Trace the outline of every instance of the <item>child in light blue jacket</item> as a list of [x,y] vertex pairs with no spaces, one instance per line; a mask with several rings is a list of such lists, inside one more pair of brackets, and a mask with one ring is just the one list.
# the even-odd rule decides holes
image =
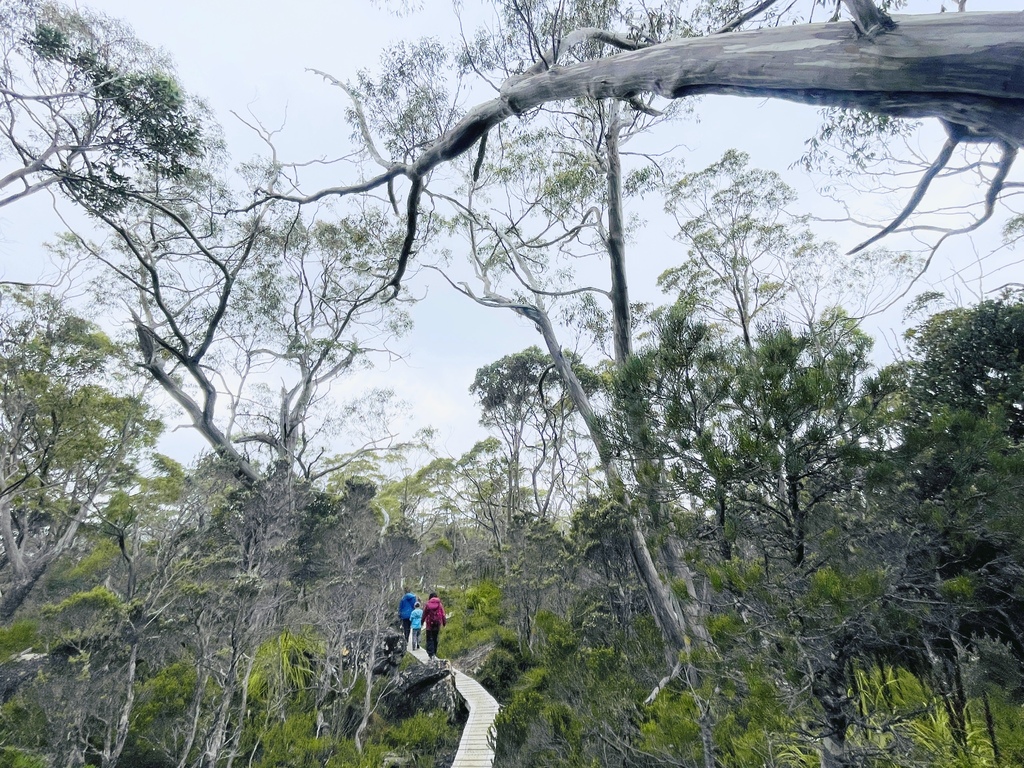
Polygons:
[[411,629],[411,647],[413,651],[419,648],[419,640],[422,623],[423,611],[420,602],[417,601],[410,615]]

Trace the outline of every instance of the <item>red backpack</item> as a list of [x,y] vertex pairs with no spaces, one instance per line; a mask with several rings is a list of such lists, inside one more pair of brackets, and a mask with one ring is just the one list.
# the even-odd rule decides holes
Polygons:
[[436,630],[440,629],[442,625],[441,616],[441,609],[439,605],[429,605],[424,609],[423,620],[425,628],[429,630]]

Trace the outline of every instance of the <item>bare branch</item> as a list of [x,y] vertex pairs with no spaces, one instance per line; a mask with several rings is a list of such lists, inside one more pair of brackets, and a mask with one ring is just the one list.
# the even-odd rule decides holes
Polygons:
[[289,195],[265,191],[263,195],[251,204],[239,210],[238,212],[247,212],[270,200],[278,200],[296,203],[302,205],[316,202],[328,197],[344,197],[368,192],[390,183],[396,178],[403,175],[408,175],[408,168],[402,164],[391,168],[379,175],[360,183],[344,186],[326,188],[306,196],[296,195]]
[[779,0],[762,0],[758,4],[737,16],[725,25],[716,30],[714,34],[721,34],[731,32],[738,29],[751,19],[765,11]]
[[954,126],[947,126],[949,135],[939,155],[922,176],[910,199],[896,218],[888,225],[870,238],[848,251],[847,255],[852,255],[858,252],[896,230],[917,208],[927,191],[932,181],[941,171],[945,167],[956,148],[962,140],[963,132]]
[[478,153],[472,172],[472,179],[474,183],[478,181],[485,156],[487,141],[487,133],[484,133],[480,139]]
[[412,180],[412,186],[409,193],[407,203],[407,210],[406,233],[396,267],[395,274],[387,286],[393,289],[392,299],[397,297],[401,287],[401,283],[407,268],[408,262],[413,252],[413,247],[415,243],[419,204],[423,188],[422,178],[414,176]]
[[559,40],[546,52],[540,56],[540,60],[532,67],[524,71],[524,75],[536,74],[550,69],[557,63],[561,55],[577,45],[587,42],[599,42],[621,50],[632,51],[645,47],[646,45],[623,35],[598,28],[589,27],[575,30]]
[[395,163],[385,160],[376,147],[360,101],[356,94],[347,85],[328,74],[316,69],[310,68],[306,70],[316,74],[342,90],[343,90],[352,102],[353,108],[364,143],[372,158],[383,168],[390,169]]

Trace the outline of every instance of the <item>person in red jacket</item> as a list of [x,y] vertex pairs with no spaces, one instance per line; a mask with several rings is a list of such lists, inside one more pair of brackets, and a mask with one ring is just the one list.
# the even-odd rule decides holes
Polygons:
[[425,648],[429,658],[435,658],[437,654],[438,640],[440,629],[446,625],[447,618],[442,604],[437,594],[432,592],[429,597],[423,609],[422,624],[425,631]]

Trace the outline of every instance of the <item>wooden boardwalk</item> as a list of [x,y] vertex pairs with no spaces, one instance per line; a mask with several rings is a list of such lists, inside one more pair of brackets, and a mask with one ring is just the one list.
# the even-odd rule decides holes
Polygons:
[[[497,702],[476,680],[457,670],[453,670],[457,690],[467,703],[469,714],[452,768],[491,768],[495,756],[492,745],[494,720],[499,709]],[[410,652],[423,663],[430,663],[425,651],[421,648]]]

